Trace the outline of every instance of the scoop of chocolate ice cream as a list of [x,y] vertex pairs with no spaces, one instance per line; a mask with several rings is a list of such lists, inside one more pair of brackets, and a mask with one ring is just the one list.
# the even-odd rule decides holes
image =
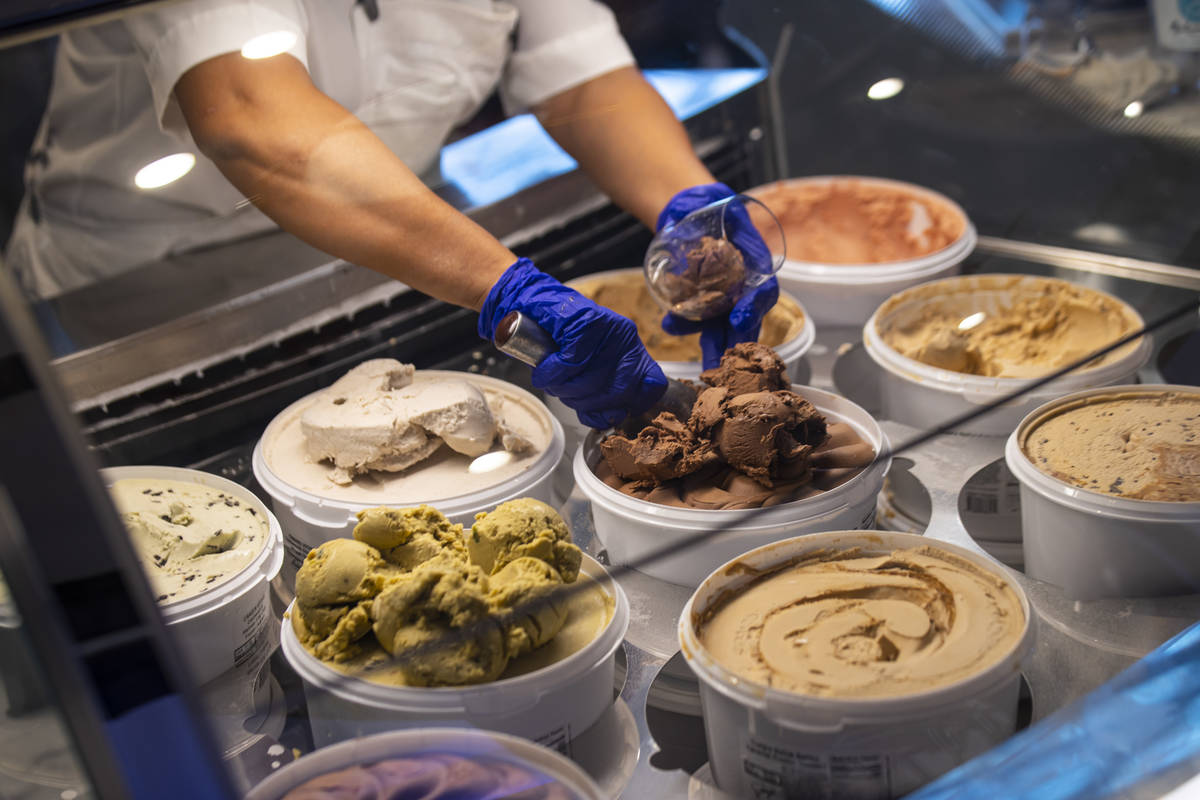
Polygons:
[[665,412],[660,414],[634,438],[616,434],[609,436],[601,442],[601,450],[606,463],[614,473],[626,480],[656,483],[689,474],[718,459],[712,443],[697,438],[692,431],[672,414]]
[[786,375],[783,361],[772,349],[756,342],[745,342],[738,344],[726,351],[717,367],[702,372],[700,377],[702,381],[710,386],[727,388],[732,395],[785,389],[790,385]]
[[726,240],[703,236],[695,247],[686,253],[686,268],[682,272],[664,274],[660,286],[676,312],[690,319],[704,319],[728,313],[741,291],[746,275],[743,256],[733,244]]

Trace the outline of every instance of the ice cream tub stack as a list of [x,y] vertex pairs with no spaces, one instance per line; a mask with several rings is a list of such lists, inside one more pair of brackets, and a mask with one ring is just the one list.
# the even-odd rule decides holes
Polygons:
[[[721,368],[705,373],[706,388],[699,394],[689,420],[659,419],[636,436],[590,433],[574,459],[575,480],[590,502],[596,533],[613,564],[628,564],[653,577],[679,585],[694,586],[728,558],[785,536],[835,529],[872,527],[881,482],[890,462],[887,439],[879,425],[865,410],[843,397],[810,387],[788,384],[779,358],[760,344],[738,344],[724,355]],[[658,557],[655,551],[678,544],[678,552]],[[690,546],[684,546],[700,534],[707,534]]]
[[[273,649],[268,583],[278,574],[285,554],[280,523],[258,497],[237,483],[199,470],[161,466],[108,467],[101,471],[141,559],[165,622],[204,698],[219,699],[222,713],[248,717],[261,710],[270,697],[263,667]],[[217,681],[222,686],[207,688]]]
[[1020,586],[987,559],[964,548],[906,533],[875,531],[833,531],[788,539],[758,548],[723,564],[700,584],[679,619],[679,641],[684,657],[697,676],[711,770],[718,787],[735,796],[810,796],[899,797],[1005,740],[1015,731],[1021,670],[1032,650],[1034,630],[1029,601]]
[[1062,588],[1068,597],[1083,600],[1107,597],[1144,597],[1200,593],[1200,390],[1192,386],[1140,384],[1094,388],[1069,394],[1033,409],[1006,441],[1005,461],[1020,483],[1026,574]]
[[[777,276],[782,289],[804,300],[819,326],[860,326],[878,305],[894,293],[923,282],[958,273],[962,261],[973,251],[978,236],[964,209],[942,194],[914,184],[881,178],[843,175],[804,177],[769,183],[746,192],[766,205],[778,220],[786,236],[787,256]],[[759,224],[768,246],[777,251],[780,245],[773,239],[774,224]]]
[[294,797],[313,797],[316,792],[351,789],[361,786],[380,787],[390,796],[430,796],[430,786],[444,791],[436,797],[491,797],[518,796],[536,800],[604,800],[605,794],[579,766],[559,753],[517,737],[485,730],[453,729],[431,727],[381,733],[325,747],[286,766],[253,787],[245,800],[289,800]]
[[381,507],[364,511],[351,539],[335,539],[311,551],[296,578],[296,600],[288,610],[282,634],[283,655],[303,681],[313,739],[318,746],[396,728],[435,725],[476,727],[516,735],[563,750],[613,703],[615,656],[629,623],[628,600],[603,567],[570,543],[570,531],[555,510],[538,500],[521,497],[482,514],[467,531],[429,506],[400,509]]
[[333,384],[288,406],[270,422],[252,453],[253,472],[282,522],[287,554],[281,575],[289,587],[308,551],[326,541],[351,534],[360,510],[385,504],[399,506],[433,503],[452,521],[470,525],[477,513],[519,496],[553,500],[553,472],[563,453],[563,428],[536,397],[511,383],[486,376],[454,371],[420,370],[391,359],[376,359],[361,363]]

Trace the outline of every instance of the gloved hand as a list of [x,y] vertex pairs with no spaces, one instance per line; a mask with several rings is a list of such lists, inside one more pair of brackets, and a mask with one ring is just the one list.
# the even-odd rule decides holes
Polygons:
[[538,323],[558,346],[558,351],[544,358],[532,371],[532,385],[555,395],[575,411],[582,423],[596,429],[615,426],[629,414],[641,414],[663,395],[668,381],[658,364],[649,356],[631,321],[602,307],[534,267],[528,259],[522,258],[509,267],[489,292],[478,317],[478,333],[490,341],[502,317],[516,309]]
[[[763,317],[777,301],[779,292],[777,280],[772,277],[742,295],[726,317],[702,321],[694,321],[669,313],[662,319],[662,328],[672,335],[684,335],[699,332],[704,368],[716,367],[726,349],[740,342],[757,341]],[[726,219],[730,240],[740,251],[749,272],[771,273],[772,255],[741,204],[734,202],[729,205]],[[676,194],[658,216],[657,229],[677,222],[691,212],[736,193],[722,182],[691,187]]]

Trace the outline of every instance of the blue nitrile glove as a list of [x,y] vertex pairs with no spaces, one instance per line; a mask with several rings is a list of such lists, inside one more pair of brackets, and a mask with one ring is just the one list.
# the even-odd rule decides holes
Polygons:
[[658,364],[652,359],[639,338],[633,322],[597,304],[534,267],[530,260],[523,258],[509,267],[489,292],[479,316],[478,333],[490,341],[500,320],[511,311],[519,311],[540,325],[558,347],[558,351],[544,358],[532,371],[532,385],[555,395],[575,411],[582,423],[596,429],[615,426],[629,414],[641,414],[663,395],[668,381]]
[[[662,319],[662,328],[672,335],[684,335],[699,332],[704,369],[717,366],[724,351],[738,342],[757,341],[763,317],[776,303],[779,292],[777,280],[772,277],[743,294],[726,317],[702,321],[694,321],[669,313]],[[748,272],[771,273],[772,255],[741,204],[736,202],[728,206],[729,240],[741,251]],[[657,229],[677,222],[691,212],[736,193],[722,182],[691,187],[676,194],[658,216]]]

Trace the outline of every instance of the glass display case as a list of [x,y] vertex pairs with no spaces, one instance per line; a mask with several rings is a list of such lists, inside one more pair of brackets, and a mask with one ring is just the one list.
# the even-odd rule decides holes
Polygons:
[[[0,679],[5,691],[0,797],[271,797],[324,772],[396,758],[427,771],[429,753],[522,770],[574,797],[799,797],[986,796],[1009,757],[1016,796],[1052,791],[1029,742],[1059,741],[1052,797],[1183,797],[1200,773],[1200,748],[1186,710],[1191,628],[1200,616],[1200,445],[1193,444],[1200,372],[1200,236],[1194,209],[1200,168],[1200,24],[1185,3],[1121,0],[871,0],[819,3],[540,3],[184,0],[164,3],[13,3],[0,12],[0,78],[8,112],[0,126],[0,300],[0,427],[9,462],[0,469]],[[807,471],[783,475],[776,427],[749,446],[753,466],[737,468],[713,423],[686,441],[776,499],[693,501],[683,488],[666,506],[637,481],[603,471],[602,439],[560,399],[535,387],[535,372],[478,336],[476,310],[411,265],[414,289],[364,245],[398,208],[343,194],[327,206],[280,179],[303,162],[296,184],[400,193],[426,228],[402,229],[418,245],[397,263],[439,262],[465,286],[478,278],[454,265],[459,252],[512,254],[601,303],[604,281],[636,288],[664,194],[653,211],[612,177],[659,180],[642,131],[604,128],[639,92],[576,105],[563,123],[546,97],[620,70],[610,23],[689,140],[699,173],[764,202],[782,223],[785,252],[772,345],[821,432],[792,452]],[[718,608],[817,552],[877,558],[894,581],[937,572],[916,633],[896,594],[849,588],[787,632],[773,658],[806,659],[822,623],[861,613],[831,640],[829,662],[848,676],[966,636],[961,630],[1014,628],[1004,654],[916,690],[788,688],[778,672],[732,673],[700,643]],[[401,490],[361,462],[337,477],[304,447],[317,423],[305,412],[350,370],[375,358],[416,366],[380,390],[419,394],[423,381],[466,382],[503,423],[471,457],[423,422],[439,464],[461,457],[471,468]],[[248,179],[239,165],[276,154],[238,150],[213,93],[241,64],[197,86],[189,58],[210,37],[221,64],[237,50],[259,80],[316,91],[343,115],[305,154]],[[1079,482],[1037,465],[1030,434],[1066,396],[1113,404],[1125,447],[1097,437],[1068,463],[1093,470]],[[446,514],[424,533],[353,534],[378,560],[336,598],[314,606],[325,541],[347,539],[366,508],[427,505]],[[438,567],[442,602],[476,603],[462,583],[488,587],[450,645],[428,633],[446,620],[413,604],[395,631],[380,609],[429,571],[399,552],[423,536],[462,542],[463,566]],[[534,561],[604,609],[598,631],[565,655],[514,641],[583,622],[537,595],[503,594],[505,560]],[[543,520],[538,558],[480,554],[476,514],[527,495],[556,508],[566,526]],[[333,135],[360,120],[412,168],[380,184]],[[186,485],[245,517],[166,544],[160,525],[190,527],[193,511],[158,497]],[[424,661],[479,665],[502,634],[504,661],[481,685],[422,687]],[[308,97],[275,136],[285,153],[330,111]],[[930,552],[986,584],[980,600],[934,568],[887,560]],[[1087,483],[1141,446],[1152,455],[1147,489],[1128,474]],[[700,380],[699,355],[652,350],[669,378]],[[380,661],[407,669],[400,687],[354,676],[352,665]],[[216,555],[226,564],[146,579],[142,567]],[[112,493],[122,480],[149,505],[143,519]],[[871,453],[842,468],[841,435]],[[638,330],[649,343],[661,310],[652,304]],[[360,639],[335,657],[320,649],[344,634]],[[1004,596],[1015,605],[989,618],[976,612]],[[567,44],[531,45],[557,24]],[[584,146],[562,126],[609,137]],[[559,559],[567,540],[578,546],[574,567]],[[1174,439],[1147,441],[1157,420]],[[1108,737],[1088,728],[1107,713]]]

